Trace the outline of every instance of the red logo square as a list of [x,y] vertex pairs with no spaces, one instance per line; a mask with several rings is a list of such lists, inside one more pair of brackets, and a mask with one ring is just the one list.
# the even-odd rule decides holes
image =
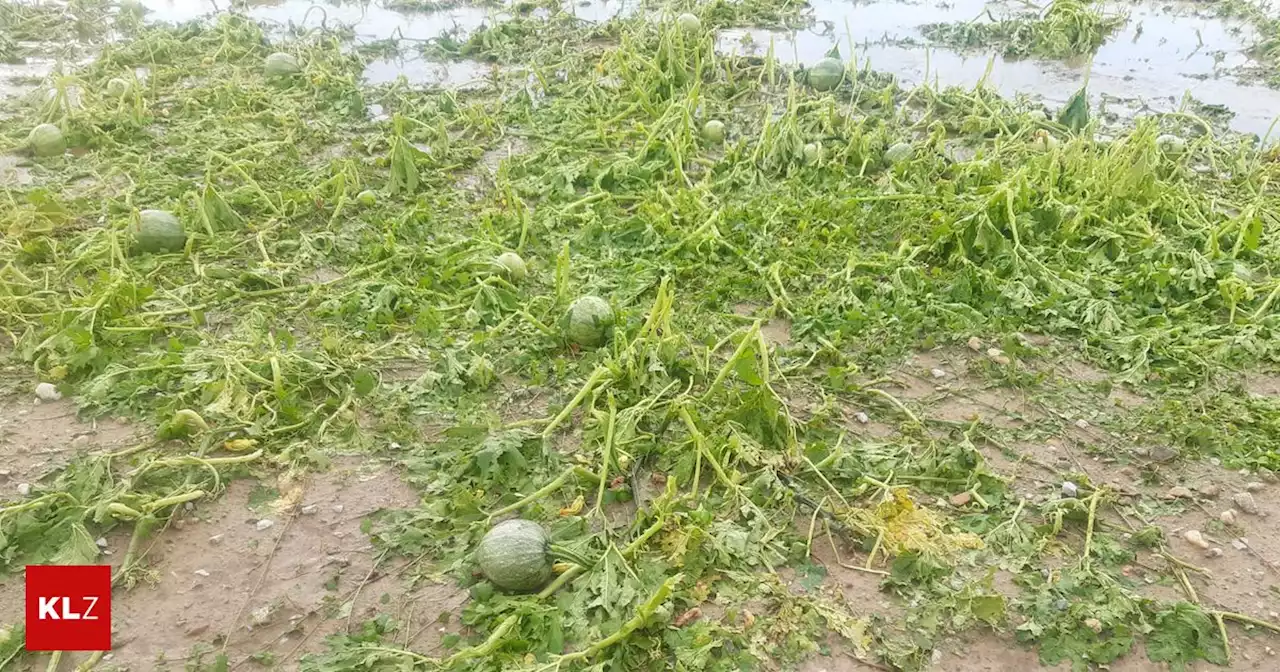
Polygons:
[[28,565],[25,574],[25,647],[27,651],[105,651],[111,649],[111,567],[104,565],[81,566],[65,565]]

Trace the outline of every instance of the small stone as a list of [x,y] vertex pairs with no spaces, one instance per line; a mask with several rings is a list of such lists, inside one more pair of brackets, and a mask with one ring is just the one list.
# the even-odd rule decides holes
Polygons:
[[993,347],[988,349],[986,353],[989,359],[990,359],[995,363],[1002,366],[1008,366],[1011,362],[1010,358],[1001,350]]
[[27,483],[19,483],[16,488],[19,495],[24,497],[30,494],[32,488],[31,484]]
[[332,510],[336,513],[342,513],[345,508],[343,504],[337,504],[332,507]]
[[983,344],[982,340],[975,336],[973,336],[968,339],[967,345],[969,349],[975,352],[981,352],[983,348]]
[[1213,547],[1206,552],[1206,556],[1210,558],[1220,558],[1223,554],[1223,550],[1217,547]]
[[1232,500],[1236,508],[1245,513],[1251,515],[1257,515],[1260,510],[1252,494],[1245,492],[1238,492],[1232,496]]
[[958,507],[964,506],[970,502],[972,498],[971,493],[967,492],[962,492],[952,496],[950,499],[951,505]]
[[1170,462],[1179,456],[1178,451],[1166,445],[1158,445],[1150,448],[1145,452],[1145,457],[1153,462],[1164,463]]
[[1083,419],[1077,419],[1074,423],[1077,428],[1083,430],[1089,430],[1090,424],[1087,420]]
[[267,624],[270,622],[273,612],[270,605],[264,605],[254,610],[249,613],[249,623],[251,627],[259,627]]
[[1210,546],[1209,542],[1205,539],[1200,531],[1192,529],[1184,532],[1183,536],[1186,541],[1199,548],[1207,550]]
[[312,504],[301,507],[301,513],[305,515],[312,515],[316,513],[318,509],[317,505]]
[[267,519],[260,519],[255,525],[257,531],[264,531],[270,528],[274,525],[274,521]]
[[208,540],[209,545],[220,545],[223,539],[223,535],[220,534],[212,536]]
[[1200,485],[1197,489],[1200,494],[1209,498],[1217,498],[1221,493],[1221,488],[1217,484],[1211,483]]
[[81,448],[89,444],[89,436],[86,434],[81,434],[74,437],[71,441],[71,446],[77,448]]
[[1116,482],[1111,484],[1117,491],[1126,496],[1138,496],[1140,493],[1140,489],[1135,484],[1127,482]]
[[947,374],[944,370],[938,368],[933,368],[930,372],[933,378],[938,379],[946,378]]
[[1059,611],[1066,611],[1069,607],[1069,603],[1065,598],[1060,598],[1056,600],[1054,606]]
[[41,382],[35,388],[35,395],[39,400],[48,402],[60,400],[63,396],[54,384],[46,382]]
[[1214,466],[1221,466],[1221,459],[1216,457],[1210,457],[1208,461]]
[[194,574],[201,577],[209,577],[210,573],[204,569],[198,569],[193,571],[193,575]]
[[1098,619],[1094,618],[1086,618],[1084,621],[1084,625],[1094,632],[1097,633],[1101,633],[1102,629],[1102,624]]
[[1274,620],[1280,619],[1280,612],[1273,611],[1269,611],[1269,618],[1273,619]]
[[854,416],[855,420],[859,423],[864,425],[869,423],[869,416],[864,412],[857,412]]
[[1175,486],[1168,491],[1166,495],[1167,498],[1176,499],[1190,499],[1194,496],[1190,489],[1183,486]]
[[185,502],[183,506],[184,510],[187,511],[193,511],[195,507],[193,502]]
[[1266,484],[1256,481],[1247,483],[1244,487],[1246,491],[1253,493],[1254,492],[1258,492],[1266,488]]
[[1078,486],[1074,483],[1070,481],[1064,481],[1061,486],[1062,496],[1068,498],[1075,498],[1078,494]]
[[104,549],[108,547],[108,542],[104,537],[100,537],[94,541],[99,548]]
[[12,470],[8,468],[0,468],[0,481],[6,481],[12,474]]
[[209,624],[205,623],[204,624],[192,625],[185,629],[185,634],[188,636],[197,636],[206,632],[209,628]]
[[1227,509],[1219,514],[1219,520],[1225,525],[1234,525],[1237,521],[1236,513],[1234,509]]
[[1244,540],[1237,538],[1239,539],[1234,539],[1230,542],[1233,548],[1240,551],[1248,550],[1248,544],[1243,541]]

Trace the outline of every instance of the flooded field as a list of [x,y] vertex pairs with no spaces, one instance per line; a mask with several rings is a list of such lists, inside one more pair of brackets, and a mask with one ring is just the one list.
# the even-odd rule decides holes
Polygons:
[[[981,80],[1008,96],[1023,94],[1043,99],[1050,106],[1059,106],[1084,81],[1085,59],[1072,63],[1031,59],[1012,60],[979,47],[961,52],[929,44],[918,28],[933,23],[988,21],[1027,8],[1023,5],[961,0],[954,2],[849,2],[817,0],[800,13],[803,25],[791,30],[740,28],[722,30],[717,37],[718,48],[725,54],[762,55],[770,51],[785,63],[812,63],[837,46],[857,65],[895,76],[905,85],[974,86]],[[1103,10],[1129,17],[1120,32],[1109,38],[1093,57],[1090,83],[1095,100],[1112,99],[1114,110],[1127,116],[1142,111],[1179,110],[1188,96],[1204,104],[1225,107],[1234,114],[1229,127],[1238,132],[1265,136],[1280,109],[1280,91],[1243,81],[1233,73],[1251,62],[1245,52],[1258,38],[1250,24],[1218,17],[1210,8],[1186,1],[1106,4]],[[294,29],[347,26],[360,41],[404,40],[408,55],[372,60],[366,76],[371,84],[388,83],[402,74],[410,83],[450,86],[474,85],[488,70],[478,63],[435,64],[413,52],[413,45],[447,34],[459,35],[511,18],[511,14],[498,8],[458,5],[435,11],[389,9],[376,2],[313,3],[303,0],[282,0],[278,2],[252,2],[238,10],[255,19]],[[210,16],[218,11],[212,0],[145,0],[148,21],[181,22]],[[570,2],[563,9],[584,21],[596,23],[644,11],[640,2]]]
[[[1091,60],[1081,57],[1072,62],[1009,58],[979,45],[961,51],[928,43],[919,27],[935,23],[989,22],[1026,10],[1026,5],[960,0],[956,2],[849,2],[817,0],[798,12],[793,29],[729,28],[717,32],[717,47],[722,53],[761,56],[769,52],[786,64],[814,63],[835,46],[857,65],[897,77],[904,85],[973,86],[982,81],[1007,96],[1026,95],[1041,99],[1049,106],[1061,106],[1091,71],[1091,91],[1095,101],[1111,100],[1112,110],[1127,117],[1146,111],[1166,112],[1183,109],[1185,98],[1231,110],[1230,129],[1264,137],[1280,111],[1280,91],[1248,81],[1237,74],[1253,64],[1246,52],[1259,39],[1253,27],[1245,21],[1220,18],[1212,8],[1187,1],[1104,4],[1103,11],[1128,17],[1120,31],[1107,39]],[[419,45],[446,35],[463,37],[480,27],[513,18],[510,11],[499,7],[452,4],[441,10],[390,9],[377,2],[314,3],[302,0],[239,4],[237,11],[285,30],[350,27],[358,43],[398,41],[402,54],[370,60],[366,76],[369,84],[387,84],[402,75],[411,85],[474,86],[490,72],[482,63],[446,62],[419,54]],[[144,0],[147,22],[181,22],[210,17],[219,11],[213,0]],[[640,1],[568,3],[562,9],[585,22],[598,23],[644,11]],[[53,65],[51,60],[1,68],[0,92],[20,93],[23,81],[38,81]]]

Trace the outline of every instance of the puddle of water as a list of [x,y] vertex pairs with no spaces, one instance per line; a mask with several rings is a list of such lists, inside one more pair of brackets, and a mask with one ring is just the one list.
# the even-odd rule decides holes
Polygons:
[[[720,52],[764,56],[772,42],[776,59],[790,63],[814,63],[835,45],[846,58],[852,41],[858,65],[896,76],[903,85],[972,86],[982,77],[991,56],[993,62],[988,84],[1006,96],[1022,93],[1041,96],[1047,103],[1061,105],[1083,83],[1085,65],[1033,60],[1008,60],[999,55],[969,54],[904,45],[903,41],[924,41],[917,28],[926,23],[970,20],[984,11],[982,0],[964,0],[941,6],[881,2],[869,5],[851,5],[833,0],[814,0],[814,11],[821,33],[812,30],[793,33],[746,29],[722,31],[717,40]],[[1265,135],[1280,108],[1280,91],[1239,82],[1224,72],[1249,61],[1242,52],[1252,39],[1251,29],[1240,24],[1194,14],[1188,6],[1147,4],[1131,7],[1129,22],[1094,55],[1089,90],[1096,101],[1104,95],[1144,101],[1153,111],[1175,110],[1187,90],[1200,102],[1228,107],[1237,115],[1229,122],[1233,131]]]
[[[390,39],[427,40],[451,31],[470,32],[484,24],[504,20],[508,15],[477,7],[461,6],[429,12],[413,12],[388,9],[375,2],[344,2],[321,4],[308,0],[258,0],[239,10],[254,20],[306,28],[345,26],[352,28],[358,43]],[[473,61],[438,63],[411,54],[373,60],[366,67],[363,76],[367,83],[375,85],[391,83],[403,76],[409,84],[444,86],[463,89],[484,87],[488,67]],[[182,22],[210,16],[219,10],[213,0],[143,0],[149,11],[146,19],[157,22]]]
[[[0,100],[7,99],[16,99],[26,95],[33,91],[38,85],[32,82],[42,81],[52,73],[56,63],[52,60],[46,60],[28,59],[26,63],[16,64],[0,63]],[[0,118],[4,118],[4,114],[0,111]]]
[[392,83],[403,77],[409,84],[448,87],[460,90],[473,90],[485,88],[491,75],[492,66],[471,60],[442,62],[430,61],[418,56],[408,56],[379,59],[369,62],[364,70],[364,79],[368,84],[376,85]]
[[615,18],[627,17],[639,11],[641,2],[637,0],[592,0],[577,2],[571,0],[565,6],[565,11],[582,20],[593,23],[603,23]]
[[982,14],[987,7],[993,7],[993,14],[1000,5],[979,0],[954,0],[950,2],[894,2],[852,3],[845,0],[811,0],[810,4],[814,18],[820,29],[825,28],[830,31],[830,37],[839,40],[842,51],[847,51],[848,38],[851,32],[856,43],[913,38],[919,38],[918,26],[928,23],[970,21]]
[[[239,10],[253,19],[307,28],[350,26],[359,40],[368,41],[396,38],[423,40],[437,37],[443,32],[458,29],[465,31],[474,30],[490,17],[491,12],[483,8],[463,6],[431,12],[405,12],[388,9],[374,2],[357,2],[325,3],[308,0],[256,0]],[[181,22],[210,16],[221,9],[214,0],[143,0],[143,5],[148,9],[147,20],[155,22]]]
[[28,186],[34,183],[34,179],[25,158],[14,155],[6,154],[0,154],[0,188],[15,188]]

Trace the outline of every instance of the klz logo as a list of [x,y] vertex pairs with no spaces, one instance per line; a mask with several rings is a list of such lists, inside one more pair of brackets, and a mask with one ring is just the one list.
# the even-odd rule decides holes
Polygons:
[[110,649],[111,625],[110,607],[111,589],[111,570],[109,566],[26,566],[26,633],[25,648],[29,651],[97,651]]
[[[39,619],[60,620],[98,620],[98,616],[92,614],[92,610],[98,601],[98,597],[86,597],[82,598],[87,604],[83,612],[71,611],[71,598],[67,597],[55,598],[38,597]],[[57,610],[60,603],[61,611]]]

